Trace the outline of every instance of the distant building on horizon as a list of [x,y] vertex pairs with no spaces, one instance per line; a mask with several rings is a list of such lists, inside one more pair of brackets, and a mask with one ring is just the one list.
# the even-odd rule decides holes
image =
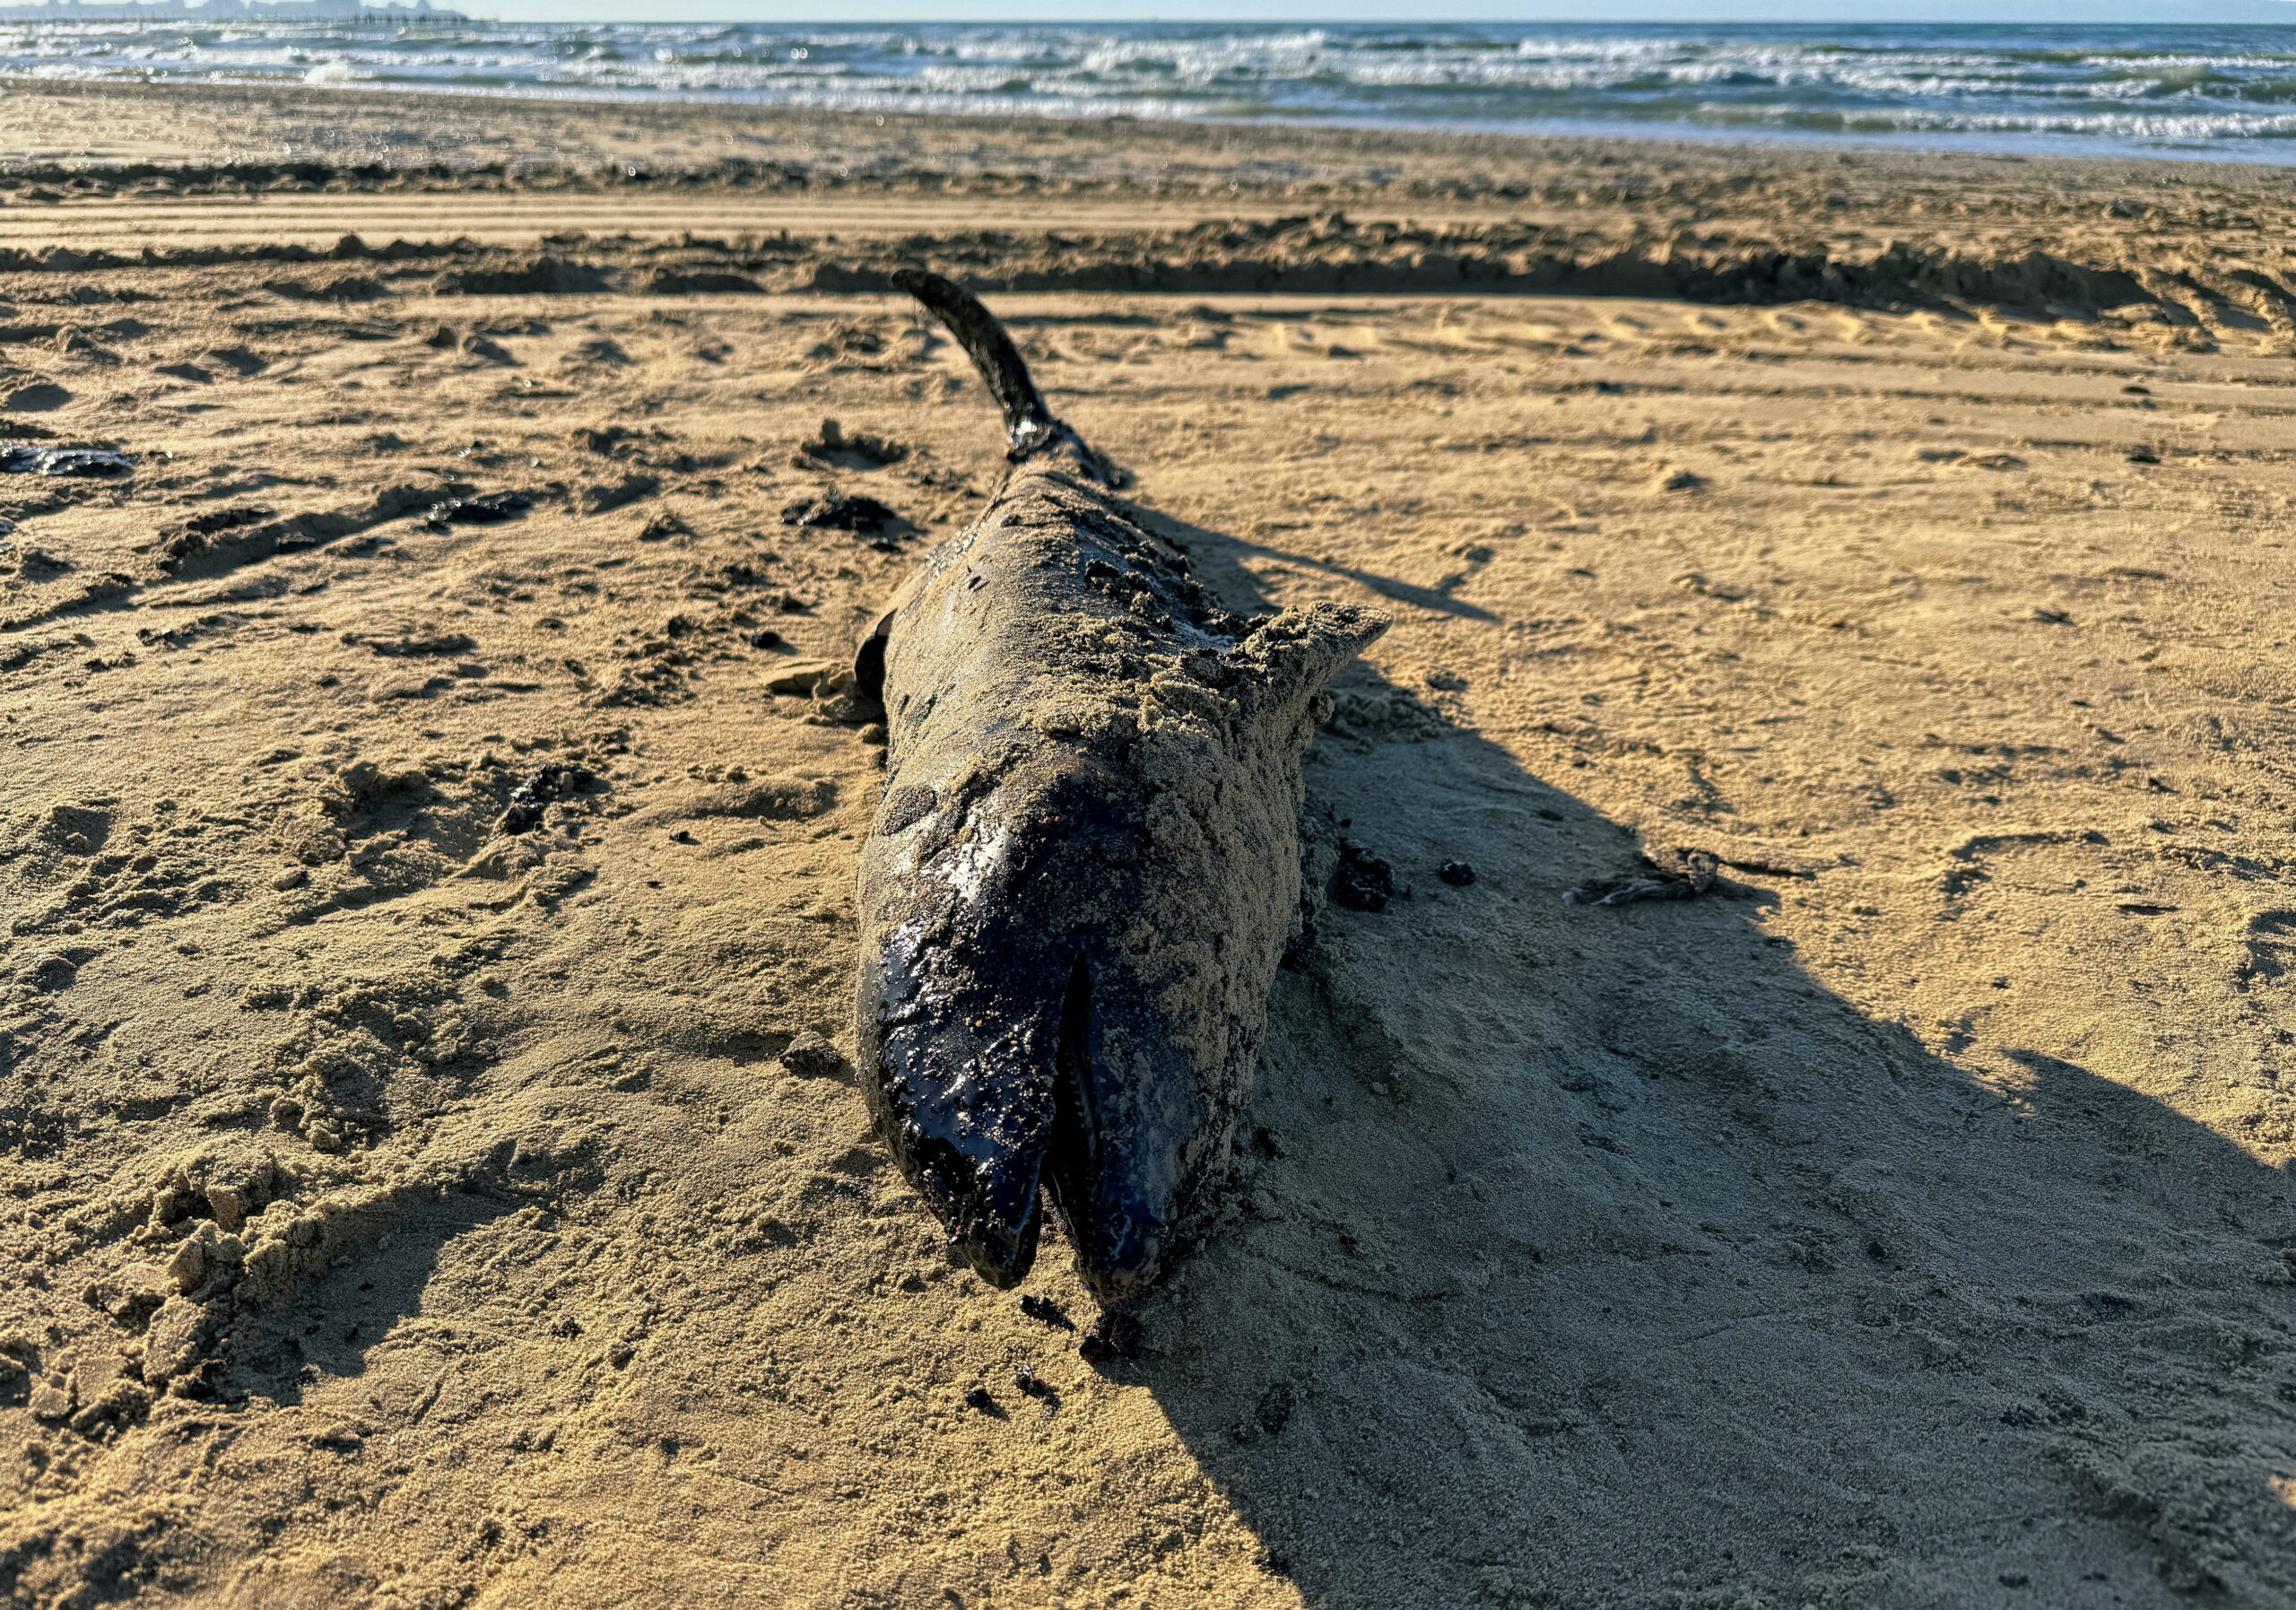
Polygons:
[[363,0],[42,0],[36,4],[0,4],[0,22],[105,22],[150,21],[231,22],[288,22],[309,21],[393,22],[461,22],[469,20],[460,13],[430,5],[430,0],[368,4]]

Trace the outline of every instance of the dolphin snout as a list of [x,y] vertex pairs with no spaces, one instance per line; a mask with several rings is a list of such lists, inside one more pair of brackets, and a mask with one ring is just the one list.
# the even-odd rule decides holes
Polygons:
[[[1075,1244],[1080,1274],[1102,1301],[1117,1301],[1145,1287],[1161,1269],[1180,1205],[1183,1168],[1203,1116],[1170,1093],[1191,1088],[1182,1052],[1154,1022],[1143,1022],[1123,968],[1098,954],[1095,936],[1033,929],[1025,923],[1000,923],[952,944],[947,923],[904,928],[864,962],[876,1004],[874,1097],[882,1130],[906,1173],[947,1230],[952,1253],[994,1287],[1011,1287],[1031,1273],[1049,1205]],[[1143,1102],[1143,1093],[1161,1092],[1165,1111]]]

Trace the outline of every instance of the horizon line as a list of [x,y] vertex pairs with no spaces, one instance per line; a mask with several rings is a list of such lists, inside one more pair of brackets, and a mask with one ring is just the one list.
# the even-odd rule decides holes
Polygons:
[[[1113,25],[1212,27],[1535,27],[1538,26],[1647,27],[1735,25],[1767,27],[1852,25],[1862,27],[1918,27],[1940,25],[1983,28],[2051,27],[2102,24],[2126,28],[2197,28],[2239,26],[2296,26],[2296,0],[2269,0],[2291,12],[2287,22],[2117,20],[2108,16],[2020,20],[1890,17],[1875,20],[1861,13],[1784,18],[1747,15],[1650,17],[1613,21],[1575,17],[1240,17],[1221,20],[1144,14],[1094,17],[1089,21],[1052,21],[1025,16],[981,15],[948,18],[807,16],[767,19],[712,16],[593,16],[578,21],[667,26],[690,25],[848,28],[860,26],[1022,26],[1085,29]],[[202,8],[217,0],[10,0],[0,11],[159,8],[180,5]],[[354,0],[361,10],[410,10],[413,0]],[[256,6],[310,4],[312,0],[222,0],[222,4]],[[472,21],[501,21],[500,16],[472,15]]]

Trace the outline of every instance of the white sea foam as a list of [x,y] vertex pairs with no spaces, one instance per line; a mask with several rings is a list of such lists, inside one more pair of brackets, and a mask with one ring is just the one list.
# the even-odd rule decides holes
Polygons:
[[1924,28],[1278,27],[777,27],[718,24],[424,24],[418,26],[176,24],[0,24],[0,72],[42,78],[290,82],[375,91],[714,100],[855,110],[1194,119],[1245,118],[1813,138],[1854,136],[2065,151],[2141,151],[2277,160],[2296,116],[2296,28]]

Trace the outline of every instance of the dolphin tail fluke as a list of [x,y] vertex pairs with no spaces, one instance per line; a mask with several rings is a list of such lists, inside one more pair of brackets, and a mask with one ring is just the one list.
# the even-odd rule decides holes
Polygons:
[[1000,321],[969,291],[943,276],[920,269],[900,269],[891,276],[894,283],[936,317],[965,351],[1000,405],[1007,430],[1010,459],[1016,465],[1062,441],[1071,444],[1083,467],[1094,478],[1112,486],[1119,483],[1119,474],[1050,412],[1013,341]]

